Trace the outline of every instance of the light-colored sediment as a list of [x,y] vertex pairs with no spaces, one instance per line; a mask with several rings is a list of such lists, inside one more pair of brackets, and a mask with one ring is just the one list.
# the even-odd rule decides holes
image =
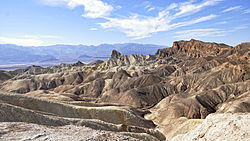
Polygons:
[[171,140],[174,141],[182,141],[186,140],[191,141],[211,141],[216,140],[221,141],[219,140],[242,141],[249,141],[250,137],[250,114],[248,113],[225,113],[223,114],[212,114],[207,117],[197,128],[187,133],[182,135],[178,135]]

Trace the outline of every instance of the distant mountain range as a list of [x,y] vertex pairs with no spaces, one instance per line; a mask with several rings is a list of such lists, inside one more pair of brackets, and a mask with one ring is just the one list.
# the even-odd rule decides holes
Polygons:
[[35,47],[19,46],[11,44],[0,44],[0,70],[2,65],[8,66],[12,66],[18,64],[46,64],[65,63],[69,63],[79,61],[86,63],[90,62],[94,60],[105,60],[109,58],[112,50],[116,50],[122,53],[127,55],[134,54],[141,54],[145,55],[150,54],[155,54],[158,49],[166,48],[168,46],[163,46],[148,44],[124,43],[126,44],[102,44],[97,46],[75,45],[63,45],[43,46]]

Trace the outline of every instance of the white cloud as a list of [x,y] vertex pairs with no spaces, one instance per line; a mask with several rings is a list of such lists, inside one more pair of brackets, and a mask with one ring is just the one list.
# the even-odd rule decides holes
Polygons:
[[39,35],[37,36],[41,38],[52,39],[56,39],[61,38],[61,37],[53,35]]
[[144,1],[142,4],[142,5],[146,11],[147,12],[148,12],[152,11],[156,9],[157,8],[151,5],[153,4],[149,1]]
[[243,11],[243,14],[247,14],[250,13],[250,9],[247,9]]
[[226,31],[219,29],[210,28],[206,29],[197,29],[187,30],[176,32],[176,34],[175,38],[186,39],[193,39],[191,38],[200,39],[202,37],[213,37],[224,36],[226,35]]
[[59,36],[51,35],[24,35],[20,37],[25,38],[29,38],[38,39],[42,38],[49,39],[56,39],[61,38]]
[[163,30],[162,28],[166,29],[170,20],[168,20],[168,15],[159,13],[157,17],[144,17],[136,15],[128,17],[128,18],[121,19],[115,18],[109,18],[107,22],[103,23],[98,23],[104,28],[115,28],[119,29],[127,35],[127,36],[132,37],[138,39],[140,38],[144,38],[150,36],[150,34]]
[[235,7],[231,7],[224,10],[221,12],[223,13],[231,11],[236,10],[241,8],[241,6],[233,6]]
[[[51,1],[51,4],[56,4],[54,3],[63,4],[69,6],[70,8],[74,8],[78,6],[84,6],[85,13],[83,15],[84,17],[95,18],[102,18],[108,21],[99,24],[102,28],[106,29],[110,28],[117,29],[125,33],[128,37],[132,37],[134,39],[139,39],[149,37],[153,34],[158,32],[171,30],[176,28],[190,25],[198,23],[205,21],[210,20],[217,16],[213,14],[194,19],[188,20],[183,21],[183,17],[191,15],[200,11],[206,7],[214,5],[223,0],[203,0],[202,2],[198,2],[195,0],[190,0],[187,2],[177,3],[173,3],[168,6],[165,10],[161,10],[156,16],[144,16],[135,14],[131,16],[127,17],[119,18],[110,16],[110,12],[115,8],[100,0],[44,0],[47,1]],[[146,0],[143,4],[145,9],[149,12],[156,9],[152,5],[151,7],[151,2]]]
[[201,10],[206,7],[215,5],[216,4],[221,1],[223,0],[205,0],[202,2],[197,4],[193,4],[194,1],[192,1],[194,0],[182,3],[176,5],[173,5],[173,7],[175,6],[174,10],[176,8],[178,11],[180,11],[176,13],[175,16],[185,16],[193,14],[200,11]]
[[171,9],[177,8],[177,4],[175,3],[171,3],[173,4],[170,4],[166,10],[173,10]]
[[88,30],[95,31],[99,29],[96,28],[91,28]]
[[245,29],[249,27],[249,25],[241,25],[234,28],[236,30],[240,30]]
[[25,46],[41,46],[45,44],[44,40],[52,39],[56,39],[60,38],[59,36],[51,35],[22,35],[24,36],[14,37],[4,37],[0,36],[0,42],[7,44],[13,44]]
[[225,21],[221,21],[221,22],[214,23],[217,24],[227,24],[229,22]]
[[190,25],[205,21],[212,19],[216,17],[216,15],[211,15],[188,21],[180,22],[171,24],[172,20],[176,17],[171,16],[168,11],[163,11],[159,13],[157,17],[132,16],[124,19],[110,18],[108,18],[108,21],[104,23],[98,23],[104,28],[116,28],[120,30],[125,33],[128,37],[131,37],[135,39],[139,39],[147,37],[149,37],[154,33],[171,30],[176,28]]
[[143,9],[147,9],[150,8],[152,3],[149,1],[144,1],[142,4],[142,6],[145,8]]
[[155,10],[155,7],[152,7],[148,9],[147,12],[149,12]]
[[80,6],[84,6],[84,12],[82,16],[89,18],[100,18],[109,16],[111,11],[114,9],[112,6],[105,3],[100,0],[43,0],[43,1],[45,4],[54,6],[59,5],[66,5],[71,8],[74,8]]
[[[186,21],[174,22],[173,21],[182,17],[190,15],[200,11],[201,10],[206,7],[211,6],[216,4],[220,1],[223,1],[221,0],[205,0],[197,4],[192,4],[195,2],[192,0],[187,2],[181,3],[173,3],[169,5],[169,7],[164,10],[160,11],[157,16],[154,17],[150,16],[145,16],[135,15],[125,18],[106,18],[107,22],[102,23],[98,23],[105,29],[109,28],[113,28],[118,29],[123,32],[129,37],[131,37],[135,39],[139,39],[147,37],[149,37],[153,34],[158,32],[171,30],[176,28],[190,25],[205,21],[210,20],[216,17],[217,16],[212,14],[207,16],[206,16],[196,19]],[[147,3],[145,8],[150,8],[149,4]]]
[[120,5],[116,6],[116,9],[121,9],[122,7],[123,6]]
[[186,26],[194,24],[205,21],[210,20],[216,17],[216,15],[211,14],[211,15],[199,18],[194,20],[182,22],[177,23],[173,24],[172,23],[172,27],[176,28],[179,27]]
[[2,43],[9,44],[13,44],[25,46],[41,46],[44,42],[42,40],[33,38],[18,38],[2,37],[0,35],[0,40]]

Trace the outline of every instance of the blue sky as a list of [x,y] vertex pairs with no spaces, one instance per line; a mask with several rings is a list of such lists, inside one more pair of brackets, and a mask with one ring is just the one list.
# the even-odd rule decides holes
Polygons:
[[35,46],[59,44],[73,44],[96,45],[104,43],[126,43],[131,42],[135,43],[154,44],[171,46],[173,41],[180,40],[188,40],[192,38],[207,41],[222,42],[233,46],[243,42],[250,42],[250,0],[156,0],[66,0],[0,0],[0,44],[15,44],[27,46]]

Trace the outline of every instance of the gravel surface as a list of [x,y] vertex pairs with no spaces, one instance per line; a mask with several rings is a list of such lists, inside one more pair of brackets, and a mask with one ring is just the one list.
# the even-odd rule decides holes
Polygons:
[[70,125],[64,126],[54,127],[27,123],[15,122],[0,122],[0,141],[137,141],[139,140],[132,137],[121,134],[123,133],[104,131],[98,130],[94,130],[90,128],[86,127]]

